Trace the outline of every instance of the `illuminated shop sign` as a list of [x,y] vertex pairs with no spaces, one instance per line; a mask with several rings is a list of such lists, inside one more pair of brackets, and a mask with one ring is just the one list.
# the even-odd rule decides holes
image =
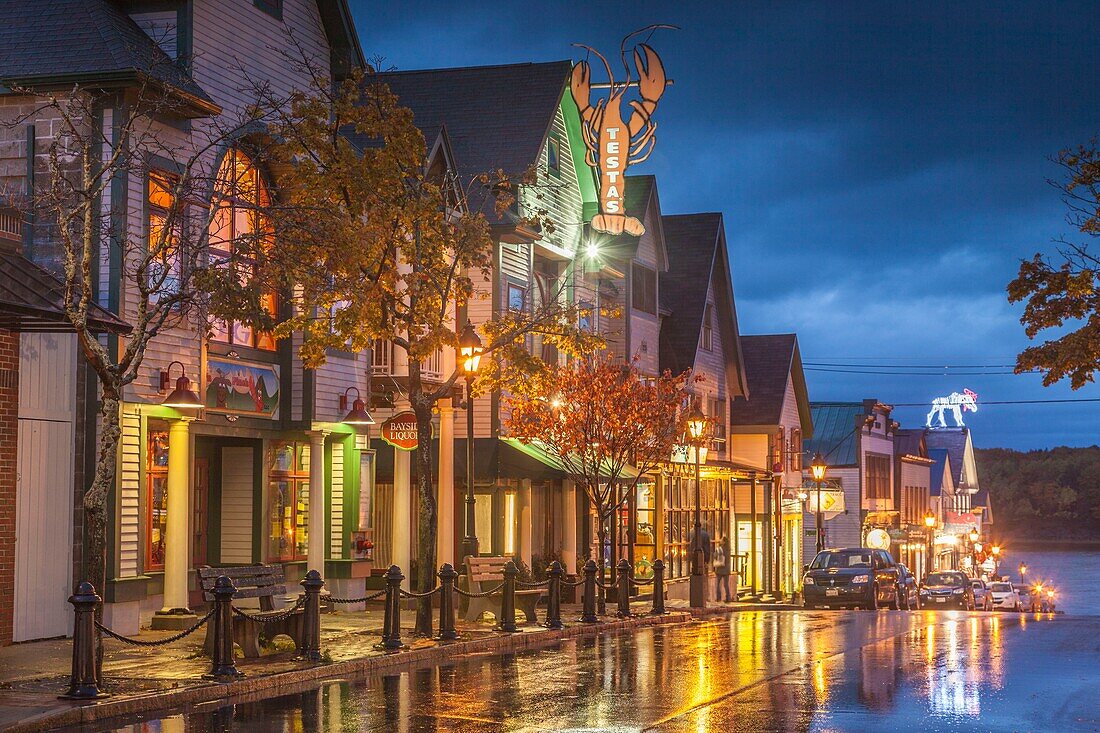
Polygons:
[[[642,33],[672,26],[650,26],[626,36],[621,45],[621,55],[626,72],[626,80],[616,81],[606,58],[590,47],[576,43],[601,61],[608,78],[608,96],[592,102],[591,68],[587,61],[579,61],[573,68],[570,87],[581,117],[583,138],[586,148],[586,162],[599,170],[599,213],[591,223],[593,230],[613,235],[626,234],[641,236],[646,231],[642,222],[625,211],[625,176],[628,166],[645,161],[654,148],[656,124],[652,116],[667,84],[663,63],[657,53],[645,43],[637,44],[632,53],[639,80],[633,81],[625,58],[629,40]],[[636,85],[639,99],[626,100],[627,91]],[[623,120],[624,102],[629,109],[629,119]]]
[[417,424],[415,413],[408,411],[404,411],[393,416],[384,422],[381,429],[381,436],[383,440],[398,449],[407,451],[411,451],[417,448],[418,442]]
[[[931,409],[926,418],[926,427],[948,427],[943,412],[951,411],[957,427],[964,427],[962,413],[967,411],[978,412],[977,401],[978,395],[965,387],[962,393],[954,392],[945,397],[936,397],[931,404]],[[933,417],[938,417],[938,425],[933,426]]]
[[280,395],[279,369],[277,365],[242,361],[235,359],[210,356],[207,360],[205,372],[205,381],[203,398],[206,411],[234,415],[274,418],[278,410]]

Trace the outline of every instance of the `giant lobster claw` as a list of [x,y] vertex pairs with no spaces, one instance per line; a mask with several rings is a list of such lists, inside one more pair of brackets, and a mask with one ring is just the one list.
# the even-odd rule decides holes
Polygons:
[[583,117],[586,110],[590,108],[590,84],[591,70],[589,64],[584,61],[579,61],[574,66],[572,70],[570,88],[574,100]]
[[662,61],[656,52],[646,44],[639,44],[639,48],[643,51],[645,56],[644,63],[637,49],[634,50],[634,60],[639,76],[638,90],[643,100],[655,104],[661,97],[666,86],[666,76]]

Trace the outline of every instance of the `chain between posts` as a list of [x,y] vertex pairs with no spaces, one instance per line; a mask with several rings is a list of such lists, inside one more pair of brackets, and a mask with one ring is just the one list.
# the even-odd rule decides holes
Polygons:
[[401,596],[407,598],[416,598],[418,599],[430,597],[440,591],[441,591],[442,586],[437,586],[430,591],[421,593],[413,592],[402,589],[400,591]]
[[488,590],[481,592],[472,592],[466,591],[456,586],[455,591],[461,595],[468,598],[483,598],[494,594],[503,589],[504,583],[502,583]]
[[305,605],[305,596],[299,596],[294,606],[277,613],[263,614],[249,614],[233,606],[231,611],[237,616],[258,624],[262,624],[278,622],[289,618]]
[[349,605],[353,604],[369,602],[385,596],[386,590],[384,589],[376,593],[359,598],[339,598],[332,596],[325,596],[324,599],[331,603],[340,604],[345,604]]
[[125,636],[114,631],[95,620],[94,627],[104,634],[123,643],[143,647],[154,647],[166,645],[182,639],[194,633],[213,617],[215,610],[211,609],[208,613],[189,628],[164,639],[150,640],[140,640]]

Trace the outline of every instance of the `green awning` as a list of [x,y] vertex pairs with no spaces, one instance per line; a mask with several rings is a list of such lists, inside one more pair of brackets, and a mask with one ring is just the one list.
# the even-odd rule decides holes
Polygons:
[[[514,438],[501,438],[501,442],[515,449],[549,467],[564,474],[569,473],[560,459],[549,452],[536,441],[527,443]],[[625,466],[619,474],[620,480],[633,480],[639,476],[639,472],[632,466]]]

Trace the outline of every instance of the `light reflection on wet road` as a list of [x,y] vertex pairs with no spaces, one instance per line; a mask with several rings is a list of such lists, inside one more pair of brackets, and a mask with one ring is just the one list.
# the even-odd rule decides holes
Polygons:
[[632,634],[611,634],[517,655],[469,657],[455,664],[355,682],[332,682],[299,694],[175,716],[118,730],[237,731],[523,731],[604,731],[615,733],[650,731],[905,731],[909,730],[1044,731],[1100,731],[1100,617],[1037,618],[1032,616],[950,612],[751,612],[681,626],[649,628]]

